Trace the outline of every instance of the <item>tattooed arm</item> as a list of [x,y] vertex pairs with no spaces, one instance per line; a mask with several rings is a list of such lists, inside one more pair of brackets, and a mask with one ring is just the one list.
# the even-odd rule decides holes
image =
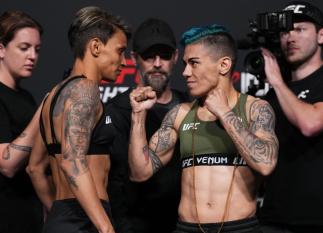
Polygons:
[[130,177],[132,180],[139,181],[143,181],[149,178],[171,159],[177,138],[177,133],[174,126],[176,118],[181,105],[177,105],[166,114],[160,127],[155,133],[150,140],[149,147],[147,143],[145,125],[146,111],[132,112],[132,122],[130,136],[129,155]]
[[24,165],[26,164],[34,143],[35,136],[39,130],[39,118],[42,105],[40,105],[38,109],[34,115],[31,121],[23,132],[14,140],[10,143],[0,143],[0,172],[4,175],[8,177],[13,177],[18,170]]
[[49,159],[46,148],[39,132],[36,136],[35,143],[32,150],[28,165],[26,170],[30,177],[36,192],[41,201],[46,208],[47,211],[49,211],[51,207],[55,197],[55,190],[54,185],[51,178],[46,174],[46,170],[49,165]]
[[275,116],[273,110],[269,104],[265,100],[254,99],[250,106],[250,121],[249,128],[246,128],[236,114],[230,111],[220,116],[220,118],[226,130],[231,137],[241,155],[250,167],[262,174],[267,175],[271,173],[275,166],[277,161],[278,147],[278,141],[274,132],[275,126]]
[[102,109],[99,96],[99,90],[97,84],[87,79],[82,79],[75,83],[70,93],[69,98],[65,101],[62,126],[62,156],[58,158],[60,167],[64,173],[71,190],[93,223],[100,232],[105,232],[109,231],[114,232],[110,221],[99,199],[93,179],[87,162],[86,155],[88,151],[90,141],[93,128]]

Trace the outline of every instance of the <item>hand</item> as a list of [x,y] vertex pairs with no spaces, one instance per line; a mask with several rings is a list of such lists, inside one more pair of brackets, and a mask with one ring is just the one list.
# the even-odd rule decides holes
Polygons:
[[216,116],[219,117],[226,113],[226,112],[230,111],[229,102],[228,104],[228,99],[225,93],[222,89],[214,89],[209,92],[205,101],[205,105],[210,112]]
[[157,99],[155,91],[153,91],[151,87],[147,86],[148,87],[138,87],[131,92],[130,95],[130,102],[132,107],[132,111],[136,113],[150,109],[156,103]]
[[284,82],[281,74],[280,69],[275,56],[267,49],[263,48],[261,48],[262,54],[264,58],[265,64],[265,75],[266,73],[267,80],[271,86],[275,87],[275,86],[279,85]]

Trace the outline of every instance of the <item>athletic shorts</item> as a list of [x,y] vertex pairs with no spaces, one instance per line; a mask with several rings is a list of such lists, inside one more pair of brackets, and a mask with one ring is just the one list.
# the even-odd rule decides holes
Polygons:
[[[253,218],[248,218],[240,220],[233,221],[229,221],[225,222],[222,228],[221,233],[263,233],[261,232],[259,223],[256,217],[251,217]],[[201,233],[201,231],[198,224],[196,223],[191,223],[178,221],[177,225],[176,226],[176,230],[172,233]],[[201,226],[205,233],[218,233],[219,230],[222,224],[223,223],[209,223],[205,224],[201,224]]]

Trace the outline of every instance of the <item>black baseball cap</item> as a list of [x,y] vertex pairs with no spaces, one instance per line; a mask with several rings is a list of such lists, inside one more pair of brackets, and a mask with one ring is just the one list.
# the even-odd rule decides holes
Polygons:
[[283,10],[286,11],[293,11],[293,21],[296,22],[302,22],[307,21],[315,23],[321,26],[323,26],[323,14],[321,10],[315,6],[307,2],[303,1],[292,1],[285,6]]
[[176,40],[173,31],[169,25],[164,21],[159,19],[153,18],[149,18],[142,23],[137,29],[134,34],[133,41],[133,51],[139,54],[141,54],[151,47],[155,45],[165,45],[169,47],[174,50],[176,49]]

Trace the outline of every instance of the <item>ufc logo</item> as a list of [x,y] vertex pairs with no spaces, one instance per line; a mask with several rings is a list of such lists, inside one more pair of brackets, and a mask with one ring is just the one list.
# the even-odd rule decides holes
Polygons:
[[296,14],[301,14],[304,12],[300,9],[305,8],[305,5],[291,5],[289,6],[284,9],[285,11],[290,10],[294,12]]

